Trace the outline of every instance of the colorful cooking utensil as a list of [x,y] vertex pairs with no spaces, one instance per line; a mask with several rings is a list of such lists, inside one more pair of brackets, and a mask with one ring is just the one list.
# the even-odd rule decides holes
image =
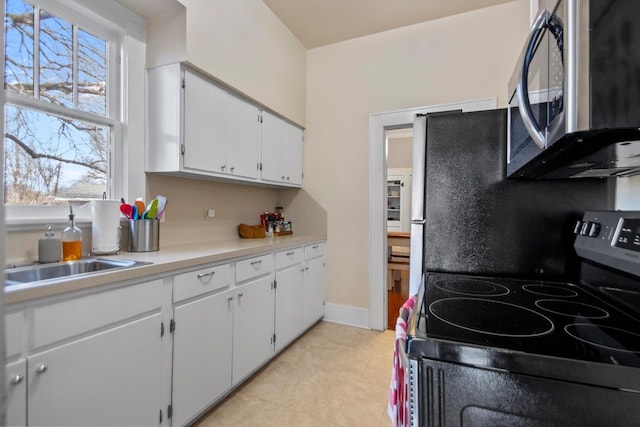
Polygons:
[[132,219],[133,208],[132,205],[126,204],[127,203],[122,203],[120,206],[120,212],[124,215],[129,219]]

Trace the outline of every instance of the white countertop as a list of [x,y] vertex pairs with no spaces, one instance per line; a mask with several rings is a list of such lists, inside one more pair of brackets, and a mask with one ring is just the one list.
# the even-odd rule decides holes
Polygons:
[[325,240],[327,236],[321,235],[293,235],[270,237],[259,239],[246,239],[236,238],[189,244],[161,247],[159,251],[151,252],[122,252],[116,255],[97,257],[102,258],[124,259],[153,263],[148,265],[112,270],[80,276],[64,278],[53,283],[28,283],[6,287],[4,297],[6,304],[16,303],[59,294],[118,282],[134,280],[196,266],[255,255],[260,253],[278,250]]

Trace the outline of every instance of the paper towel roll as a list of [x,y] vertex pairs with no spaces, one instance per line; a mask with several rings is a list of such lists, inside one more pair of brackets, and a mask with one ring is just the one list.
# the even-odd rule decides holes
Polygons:
[[120,242],[120,202],[115,200],[94,200],[92,203],[92,253],[97,254],[117,253],[120,249],[119,240]]

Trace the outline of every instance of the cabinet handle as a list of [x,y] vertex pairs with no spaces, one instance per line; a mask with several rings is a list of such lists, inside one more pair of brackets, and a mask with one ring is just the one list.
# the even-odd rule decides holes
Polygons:
[[312,249],[315,249],[313,250],[318,249],[319,246],[318,245],[314,245],[313,247],[312,245]]
[[229,295],[231,296],[227,296],[227,299],[229,302],[233,300],[233,296]]
[[49,366],[43,363],[38,366],[36,370],[37,373],[41,374],[47,371]]
[[242,297],[243,295],[243,294],[241,291],[239,294],[238,292],[238,297]]
[[290,179],[289,175],[288,177],[287,175],[286,180],[289,181]]
[[262,263],[262,260],[257,260],[259,261],[254,261],[250,263],[253,267],[253,265],[258,265]]
[[293,252],[289,252],[285,254],[288,256],[290,256],[294,255],[295,252],[291,251]]
[[231,173],[233,173],[235,168],[235,166],[231,166],[230,169]]
[[221,170],[224,171],[226,167],[226,165],[221,165]]
[[215,271],[213,271],[209,273],[202,273],[197,275],[197,278],[200,279],[205,277],[212,276],[215,274]]
[[22,382],[24,378],[24,376],[20,374],[16,374],[10,381],[12,385],[16,385]]

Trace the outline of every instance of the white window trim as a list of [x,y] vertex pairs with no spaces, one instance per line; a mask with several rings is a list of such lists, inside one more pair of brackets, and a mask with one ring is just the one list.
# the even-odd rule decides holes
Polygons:
[[[144,88],[144,61],[128,61],[128,55],[144,55],[144,42],[145,38],[144,19],[120,5],[114,0],[103,0],[99,2],[83,0],[24,0],[32,4],[36,4],[47,11],[70,21],[95,35],[112,41],[117,52],[109,66],[120,70],[112,75],[116,77],[115,87],[120,90],[120,99],[118,103],[108,102],[111,118],[104,118],[104,124],[112,127],[111,137],[112,141],[110,154],[112,161],[111,180],[112,198],[130,198],[129,195],[138,194],[145,186],[143,171],[137,172],[132,171],[130,165],[137,163],[144,164],[139,150],[134,150],[128,135],[144,135],[144,120],[129,120],[131,114],[137,118],[144,117],[142,113],[134,111],[139,103],[135,101],[136,95],[130,96],[128,88]],[[69,211],[68,206],[14,206],[4,206],[7,231],[36,228],[46,224],[55,224],[66,223]],[[91,221],[91,210],[88,204],[83,207],[83,202],[73,204],[79,223]],[[4,92],[5,102],[10,102],[15,95]],[[43,112],[49,108],[39,104],[38,109]],[[21,97],[20,104],[25,105],[29,103]],[[6,0],[0,0],[4,11]],[[51,105],[52,112],[56,112],[56,106]],[[132,39],[136,39],[142,43],[132,43]],[[97,121],[93,115],[91,121]]]

